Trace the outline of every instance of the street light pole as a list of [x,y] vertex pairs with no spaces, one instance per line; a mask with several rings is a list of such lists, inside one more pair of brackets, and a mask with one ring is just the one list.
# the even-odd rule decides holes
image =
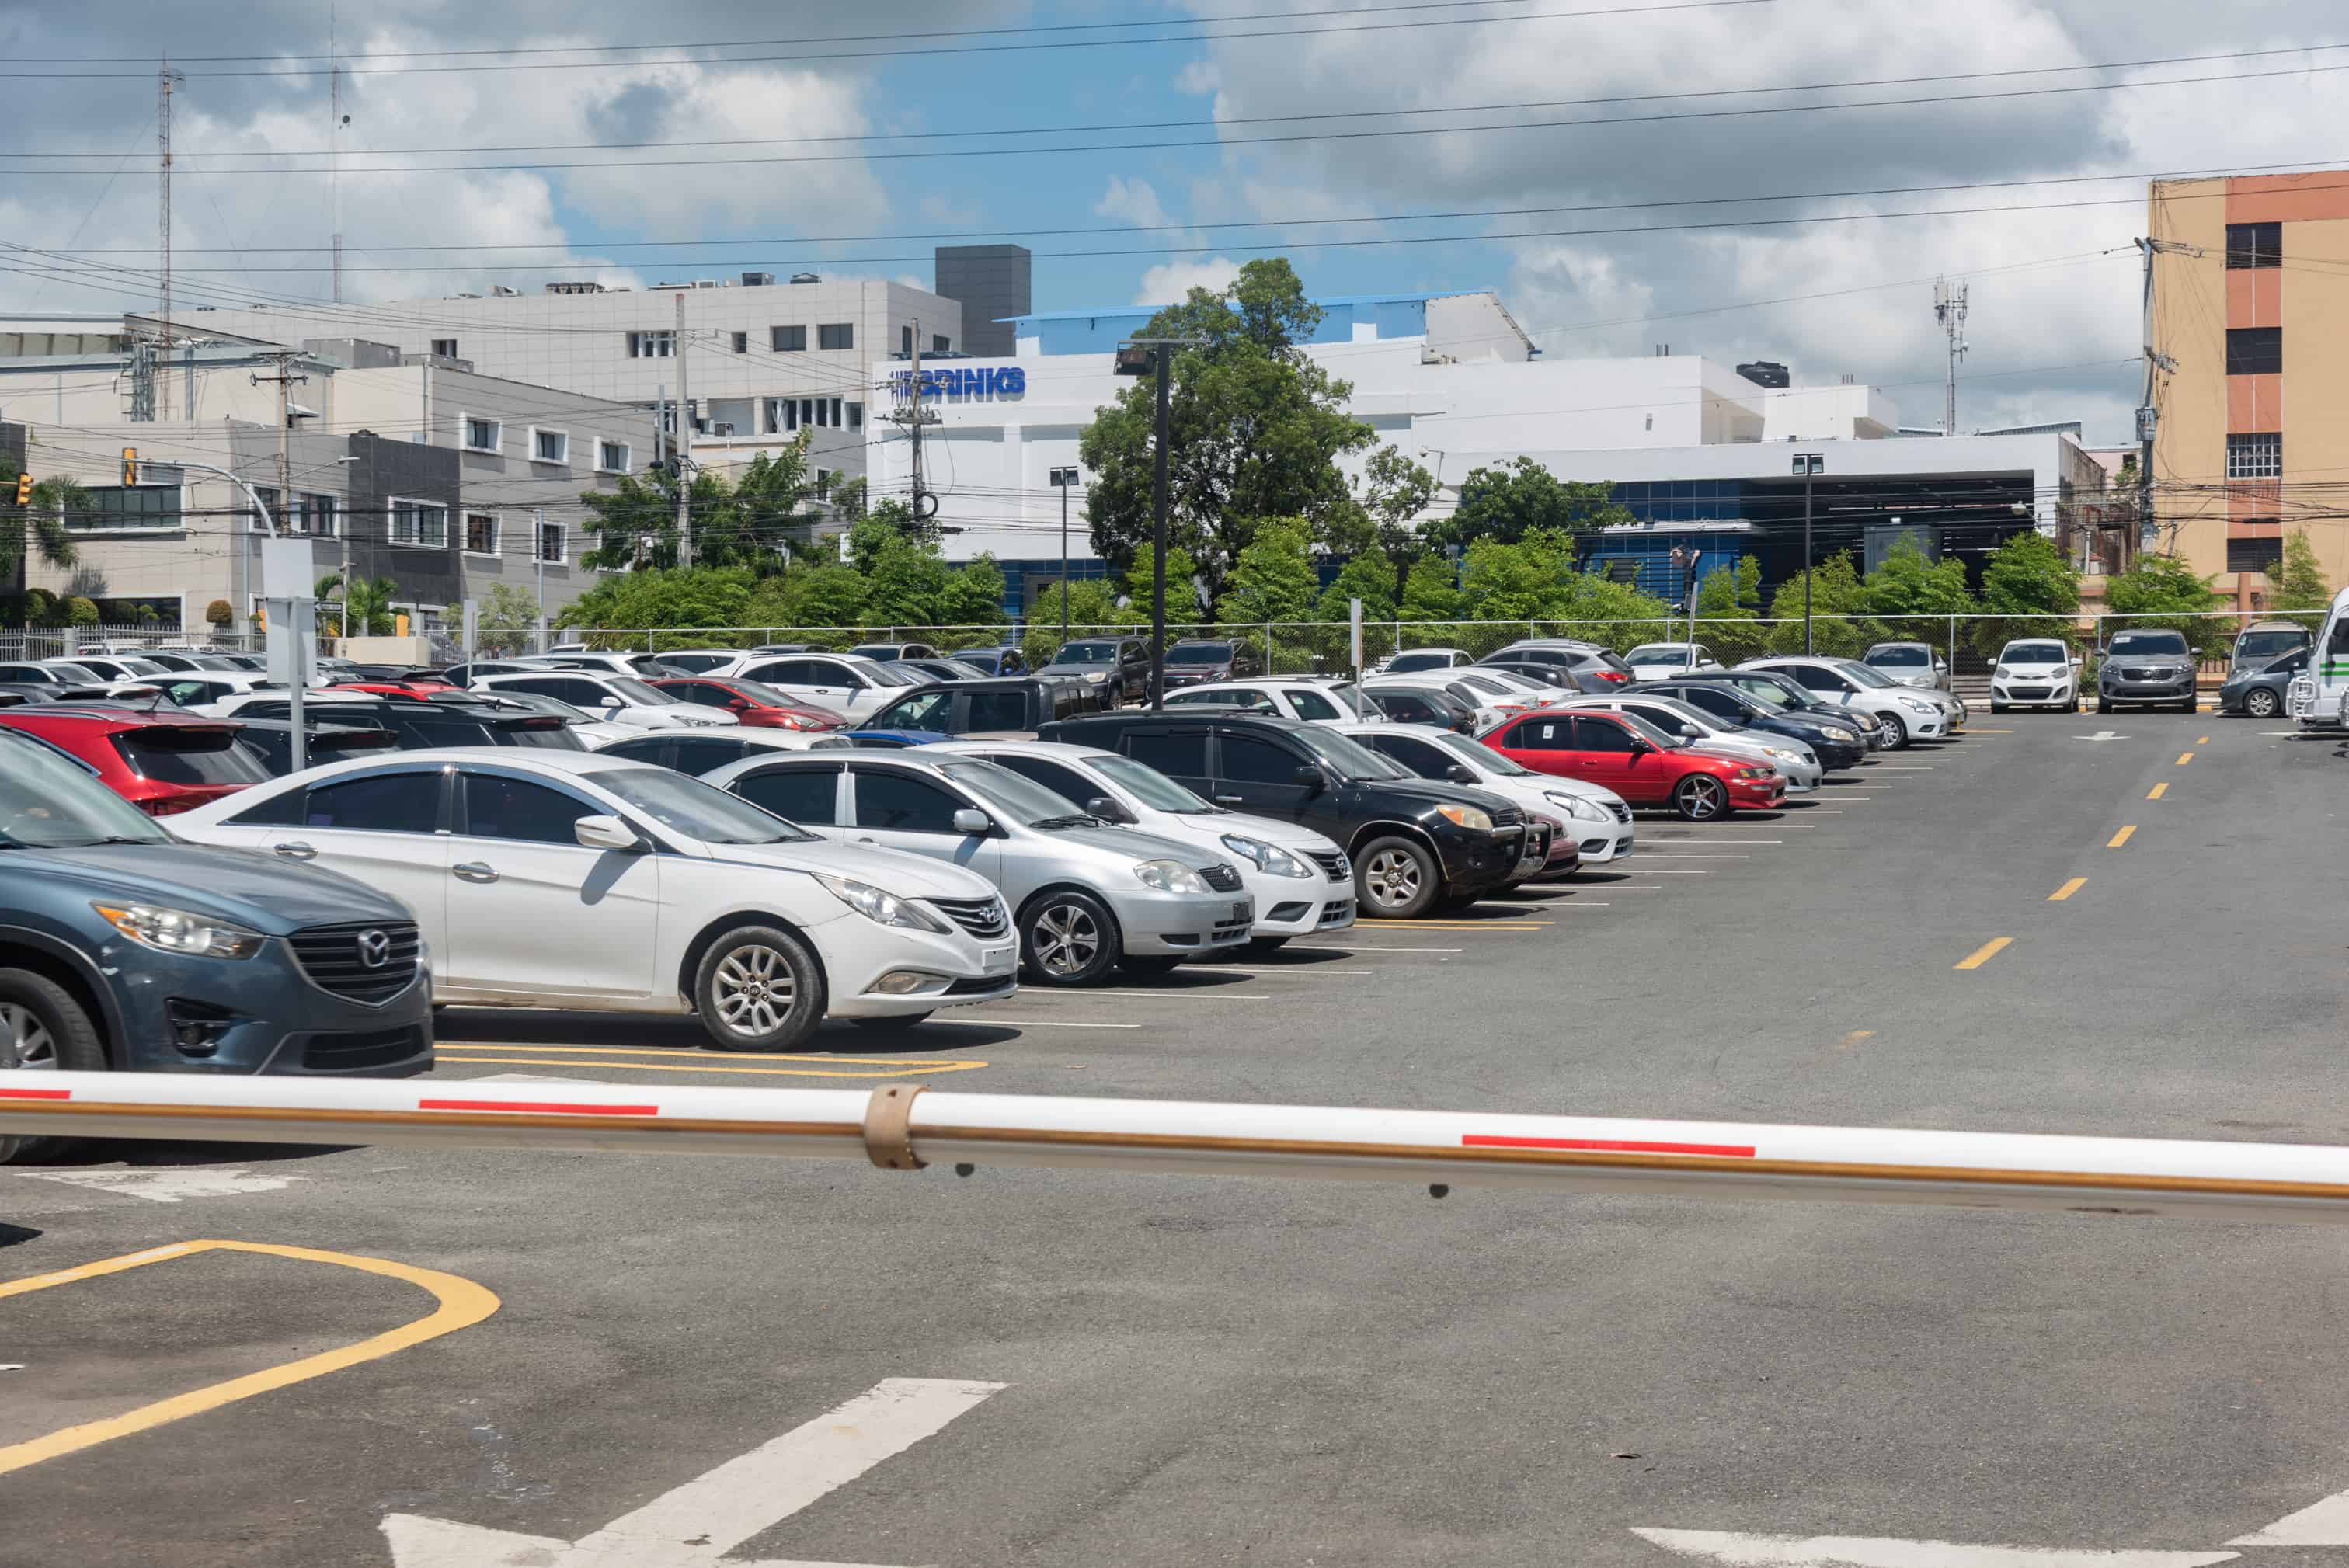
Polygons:
[[1164,598],[1168,511],[1168,442],[1172,350],[1203,342],[1195,338],[1129,339],[1117,355],[1117,373],[1130,375],[1153,372],[1155,379],[1155,408],[1153,490],[1154,534],[1151,706],[1154,710],[1162,710],[1165,621]]
[[1068,502],[1069,490],[1077,482],[1080,469],[1056,467],[1050,470],[1050,482],[1061,490],[1061,566],[1060,587],[1061,613],[1061,640],[1065,645],[1069,635],[1069,593]]
[[1813,478],[1824,470],[1823,454],[1795,454],[1793,469],[1805,478],[1804,554],[1804,608],[1805,654],[1809,656],[1813,652],[1812,581],[1814,563],[1812,534],[1813,516]]

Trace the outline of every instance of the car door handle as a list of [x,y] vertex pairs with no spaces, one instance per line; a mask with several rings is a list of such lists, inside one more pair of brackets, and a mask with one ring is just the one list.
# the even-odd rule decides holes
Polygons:
[[879,847],[879,841],[874,838],[868,836],[858,836],[854,841],[863,844]]
[[287,841],[272,846],[274,852],[283,858],[306,861],[316,858],[317,852],[311,845],[298,841]]
[[461,880],[477,883],[492,883],[499,880],[500,873],[486,863],[476,861],[457,864],[451,867],[451,873]]

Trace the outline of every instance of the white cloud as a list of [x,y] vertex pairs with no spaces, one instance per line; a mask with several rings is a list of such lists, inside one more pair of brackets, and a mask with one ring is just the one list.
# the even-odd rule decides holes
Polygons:
[[1184,261],[1154,265],[1143,273],[1133,302],[1137,304],[1154,305],[1180,302],[1194,286],[1219,292],[1237,277],[1240,263],[1220,254],[1207,261]]
[[1112,175],[1102,196],[1092,207],[1093,213],[1140,228],[1164,228],[1173,223],[1148,181]]

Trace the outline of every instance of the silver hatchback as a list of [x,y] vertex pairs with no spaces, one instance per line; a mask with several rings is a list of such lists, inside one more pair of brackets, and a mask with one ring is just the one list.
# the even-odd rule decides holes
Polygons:
[[[802,753],[752,757],[707,774],[704,780],[838,843],[920,854],[964,867],[995,883],[1014,913],[1025,973],[1034,985],[1070,985],[1099,982],[1118,967],[1150,974],[1246,943],[1256,920],[1254,903],[1236,865],[1197,847],[1096,820],[1065,798],[1002,767],[970,757],[859,752],[852,756]],[[1000,921],[990,910],[972,916]]]

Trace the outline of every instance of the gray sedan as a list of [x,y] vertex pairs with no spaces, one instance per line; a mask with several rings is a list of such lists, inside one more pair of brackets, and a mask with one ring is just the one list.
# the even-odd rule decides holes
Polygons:
[[1247,943],[1257,914],[1239,870],[1229,861],[1188,844],[1104,822],[1058,794],[993,763],[968,757],[860,752],[852,757],[814,753],[750,758],[708,774],[705,780],[834,842],[921,854],[969,869],[998,885],[1013,912],[1028,978],[1040,985],[1071,985],[1099,982],[1118,967],[1151,974]]

